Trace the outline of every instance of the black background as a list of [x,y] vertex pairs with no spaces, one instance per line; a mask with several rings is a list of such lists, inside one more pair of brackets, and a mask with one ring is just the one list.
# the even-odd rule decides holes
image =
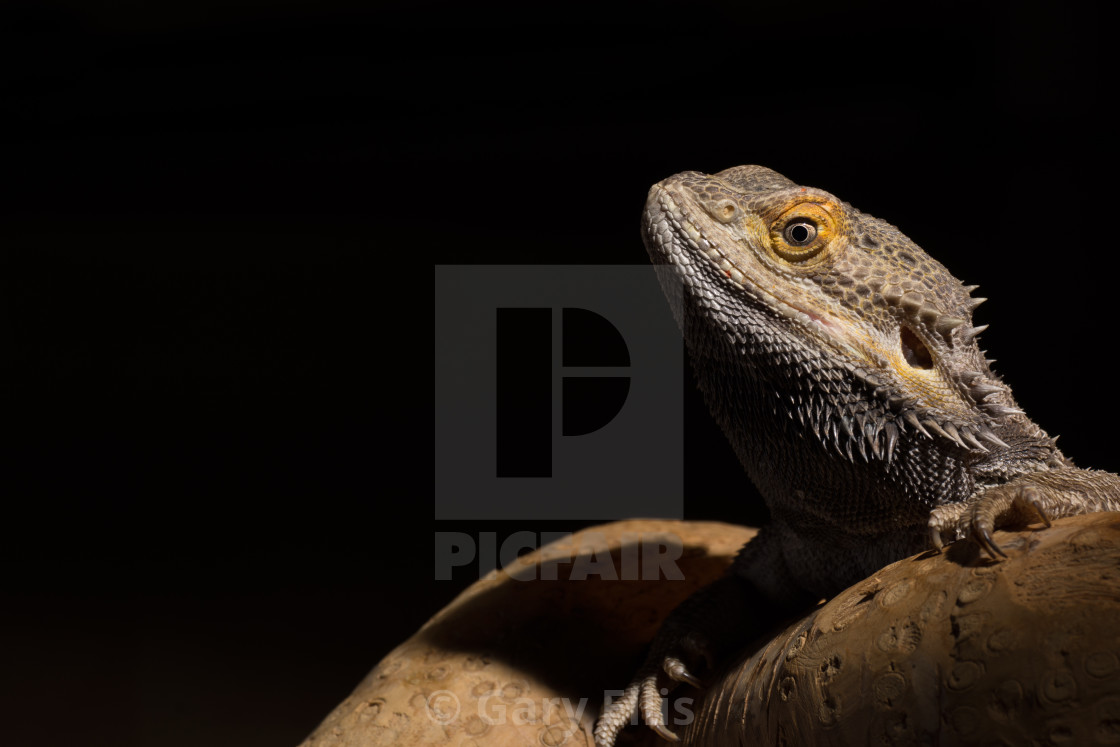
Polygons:
[[[5,4],[0,12],[0,239],[3,250],[3,543],[0,547],[0,742],[23,745],[294,745],[390,650],[478,575],[469,569],[443,584],[433,580],[433,531],[575,529],[432,521],[432,267],[441,263],[644,263],[637,222],[648,185],[673,173],[760,162],[892,222],[992,301],[978,312],[988,348],[1026,409],[1082,464],[1115,470],[1110,389],[1115,309],[1114,126],[1108,119],[1115,74],[1096,7],[1074,3],[907,6],[895,3],[646,3],[628,6],[198,1]],[[686,416],[687,516],[758,522],[763,517],[729,451],[690,391]]]

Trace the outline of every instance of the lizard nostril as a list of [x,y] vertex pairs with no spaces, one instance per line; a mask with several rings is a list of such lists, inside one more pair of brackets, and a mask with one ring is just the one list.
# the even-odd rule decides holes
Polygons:
[[930,369],[933,365],[932,355],[927,347],[909,327],[902,326],[900,336],[901,350],[904,358],[911,367],[918,369]]

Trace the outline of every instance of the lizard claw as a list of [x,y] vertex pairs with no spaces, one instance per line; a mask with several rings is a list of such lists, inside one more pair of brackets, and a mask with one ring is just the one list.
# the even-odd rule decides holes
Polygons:
[[680,742],[680,737],[662,725],[650,725],[650,728],[661,737],[661,738],[671,742]]
[[1024,486],[1019,492],[1020,498],[1032,508],[1039,518],[1048,528],[1052,525],[1049,517],[1044,507],[1040,492],[1032,486]]
[[680,682],[684,682],[694,687],[700,688],[702,685],[701,681],[689,672],[686,666],[679,658],[669,656],[664,659],[662,665],[663,669],[668,676],[675,681]]
[[1003,485],[990,489],[969,501],[937,507],[931,512],[929,526],[931,542],[940,551],[944,532],[950,532],[957,540],[970,536],[994,561],[1008,556],[995,541],[991,533],[997,528],[1010,525],[1025,525],[1036,519],[1048,527],[1052,524],[1046,508],[1047,498],[1042,490],[1030,483]]
[[933,524],[931,519],[929,530],[931,544],[936,552],[940,554],[943,550],[943,542],[941,528]]
[[998,556],[1004,558],[1008,556],[995,542],[992,536],[990,524],[981,524],[973,527],[973,536],[979,545],[994,559]]

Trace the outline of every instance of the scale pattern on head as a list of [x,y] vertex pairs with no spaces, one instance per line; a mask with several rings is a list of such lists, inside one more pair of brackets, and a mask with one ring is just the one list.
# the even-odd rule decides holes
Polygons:
[[[971,291],[894,226],[859,211],[825,191],[800,185],[762,166],[741,166],[710,175],[684,171],[653,186],[644,215],[644,238],[653,262],[662,266],[662,282],[684,331],[693,357],[722,358],[723,362],[710,367],[785,398],[787,414],[845,457],[890,461],[901,434],[914,434],[949,445],[959,463],[980,461],[992,448],[1009,448],[999,434],[1015,424],[1033,439],[1044,434],[1025,419],[975,343],[983,328],[971,325],[972,312],[984,299],[971,298]],[[742,391],[743,381],[717,382],[708,372],[707,390]]]

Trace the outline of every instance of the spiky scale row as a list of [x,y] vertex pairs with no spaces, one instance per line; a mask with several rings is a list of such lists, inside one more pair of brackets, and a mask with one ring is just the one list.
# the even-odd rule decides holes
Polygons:
[[912,316],[917,316],[923,306],[924,298],[921,294],[911,291],[902,295],[899,301],[899,306],[908,314]]
[[886,452],[886,462],[891,462],[899,435],[898,428],[892,423],[885,423],[884,428],[887,437]]
[[[852,427],[851,420],[844,417],[839,418],[840,427],[836,432],[836,440],[842,434],[847,440],[856,442],[859,453],[869,460],[867,447],[872,457],[890,461],[903,423],[930,439],[941,438],[962,449],[987,453],[991,450],[984,444],[999,445],[1004,444],[987,426],[946,420],[932,408],[918,406],[916,396],[902,394],[892,384],[883,382],[881,374],[857,366],[849,370],[856,380],[868,387],[874,399],[886,406],[874,421],[867,422],[864,414],[869,406],[868,402],[850,403],[846,406],[859,426],[858,431]],[[1004,386],[989,382],[988,376],[983,372],[966,370],[960,374],[960,379],[976,401],[982,404],[985,398],[995,393],[1008,391]],[[1009,415],[1013,408],[991,402],[991,413],[996,416]],[[966,322],[957,318],[941,316],[947,320],[943,328],[951,332]],[[836,442],[835,446],[841,455],[853,456],[849,443]],[[880,433],[885,433],[890,446],[885,446],[879,442]],[[919,314],[929,312],[929,306],[920,306]]]
[[993,394],[1007,391],[1005,387],[987,383],[979,382],[970,385],[969,390],[976,399],[981,400]]
[[987,452],[990,450],[982,444],[972,432],[970,429],[960,429],[960,437],[972,447],[983,452]]
[[[899,286],[886,286],[880,291],[885,301],[901,310],[905,316],[932,329],[944,338],[946,344],[951,344],[953,331],[960,329],[959,336],[961,343],[968,344],[977,338],[979,334],[987,329],[989,325],[968,326],[968,319],[943,312],[936,306],[927,302],[923,295],[915,291],[903,291]],[[987,299],[969,299],[968,304],[971,312]]]
[[971,342],[979,336],[984,331],[989,327],[988,323],[983,325],[973,326],[961,331],[960,335],[962,342],[967,343]]
[[933,325],[936,331],[940,333],[948,341],[949,337],[953,330],[967,323],[966,319],[949,315],[943,315],[936,320]]
[[987,412],[997,417],[1002,417],[1016,415],[1024,415],[1024,411],[1018,408],[995,403],[984,403],[983,406]]
[[904,420],[913,428],[927,437],[933,438],[918,419],[917,414],[913,411],[908,411],[903,414]]
[[930,439],[941,438],[967,451],[990,452],[989,446],[1009,447],[984,425],[955,423],[933,418],[931,408],[911,408],[900,414],[902,422],[862,409],[855,409],[859,403],[853,403],[848,412],[839,414],[832,418],[821,418],[826,413],[820,404],[806,414],[805,408],[797,408],[802,424],[812,423],[812,431],[822,443],[831,444],[836,452],[850,461],[858,454],[866,461],[877,459],[890,463],[893,458],[903,423]]

